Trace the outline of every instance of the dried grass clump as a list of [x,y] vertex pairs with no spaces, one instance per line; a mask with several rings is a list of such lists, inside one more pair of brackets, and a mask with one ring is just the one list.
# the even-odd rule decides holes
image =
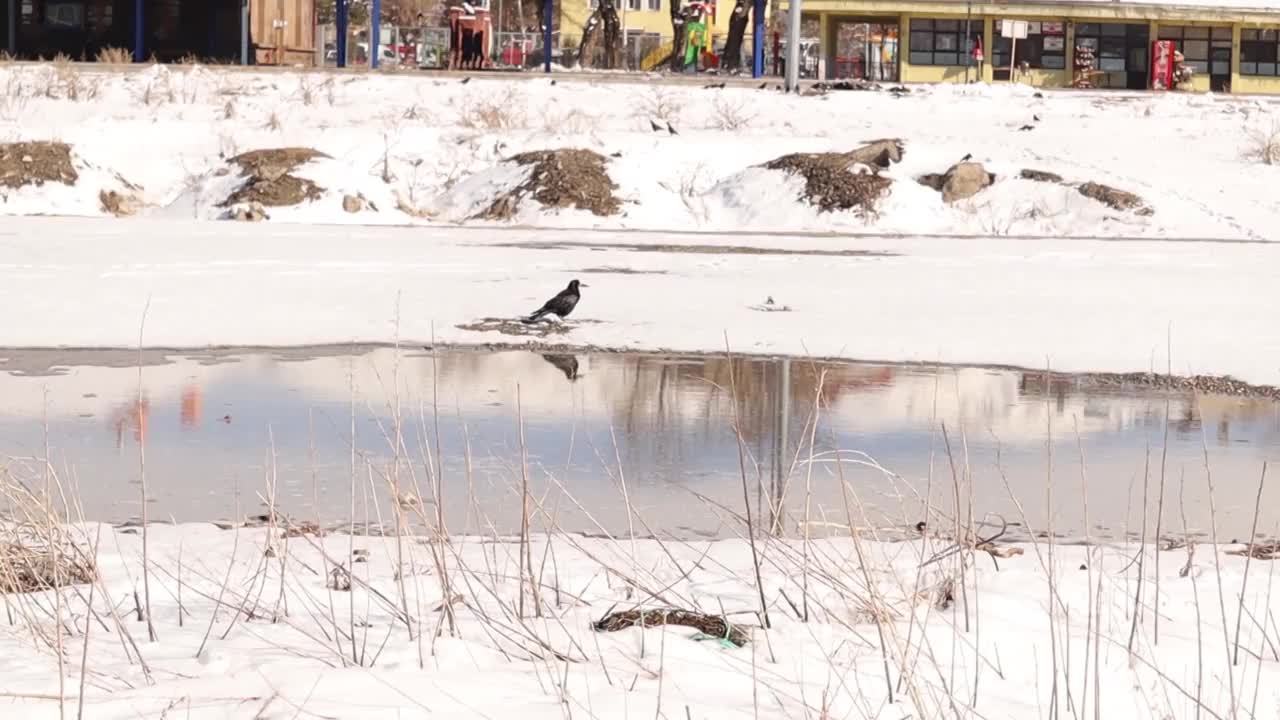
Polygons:
[[57,526],[42,527],[10,525],[0,525],[0,594],[31,593],[93,582],[96,578],[96,571],[86,554],[78,549],[64,531]]
[[97,63],[117,65],[131,64],[133,61],[133,54],[129,49],[116,47],[107,47],[98,52],[96,59]]
[[1268,165],[1280,165],[1280,123],[1272,125],[1268,130],[1252,130],[1247,133],[1247,143],[1244,154],[1246,159]]

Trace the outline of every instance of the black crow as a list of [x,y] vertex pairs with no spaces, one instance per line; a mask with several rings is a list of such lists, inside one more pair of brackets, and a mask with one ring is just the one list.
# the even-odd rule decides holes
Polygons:
[[461,84],[466,84],[470,81],[471,77],[466,77],[461,80]]
[[973,156],[971,155],[973,154],[966,154],[961,160],[961,162],[967,162],[971,160]]
[[1042,118],[1038,115],[1033,115],[1033,121],[1036,122],[1040,122]]
[[557,81],[553,79],[553,80],[550,81],[550,85],[555,86],[557,83]]
[[1024,125],[1020,127],[1017,129],[1024,132],[1029,131],[1036,129],[1034,125]]
[[576,356],[571,354],[542,354],[541,356],[544,360],[558,369],[564,374],[569,381],[574,381],[578,379],[579,369],[579,362]]
[[523,320],[527,325],[537,322],[547,315],[554,315],[561,319],[566,318],[575,308],[580,298],[580,287],[587,287],[575,279],[571,281],[565,289],[549,300],[539,309]]
[[679,134],[668,120],[666,128],[670,135],[677,135]]
[[651,128],[654,132],[661,132],[664,128],[660,125],[652,120],[650,120]]
[[624,155],[619,151],[617,151],[610,154],[610,157],[615,158],[620,158]]
[[1044,95],[1040,92],[1035,92],[1033,96],[1035,98],[1039,99],[1043,99]]
[[768,86],[768,82],[766,81],[760,85],[758,89],[763,90],[767,88]]

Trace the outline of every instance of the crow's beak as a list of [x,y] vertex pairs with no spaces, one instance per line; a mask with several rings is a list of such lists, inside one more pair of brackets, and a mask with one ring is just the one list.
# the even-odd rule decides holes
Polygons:
[[583,288],[587,287],[591,287],[588,284],[584,283],[579,283],[579,287],[583,287]]

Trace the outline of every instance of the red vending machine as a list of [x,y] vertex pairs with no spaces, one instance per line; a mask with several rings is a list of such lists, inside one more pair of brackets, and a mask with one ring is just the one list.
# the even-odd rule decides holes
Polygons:
[[1170,90],[1174,85],[1175,57],[1175,43],[1171,41],[1156,41],[1152,43],[1150,82],[1151,90]]

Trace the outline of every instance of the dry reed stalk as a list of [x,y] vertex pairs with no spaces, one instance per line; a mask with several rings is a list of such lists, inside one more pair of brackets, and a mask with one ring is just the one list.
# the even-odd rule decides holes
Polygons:
[[729,371],[732,406],[734,410],[734,428],[737,441],[742,492],[746,516],[747,532],[751,553],[757,593],[759,600],[761,619],[765,630],[771,628],[760,569],[760,561],[755,539],[755,533],[751,511],[748,484],[746,473],[745,456],[746,450],[738,414],[738,398],[735,373],[733,367],[733,357],[730,351],[727,332],[725,334],[726,357]]
[[[1248,551],[1245,561],[1245,565],[1239,597],[1239,606],[1235,631],[1234,650],[1232,660],[1232,665],[1238,664],[1239,658],[1241,623],[1244,612],[1244,605],[1250,567],[1254,553]],[[1255,508],[1249,540],[1249,546],[1251,550],[1256,541],[1257,528],[1268,465],[1264,460],[1255,503]]]
[[147,629],[150,642],[156,642],[158,638],[152,619],[149,568],[149,543],[148,496],[145,447],[146,439],[146,427],[143,412],[143,337],[151,299],[149,295],[142,314],[139,328],[138,355],[138,385],[136,398],[139,427],[138,454],[140,482],[142,526],[141,530],[144,598],[145,604]]
[[[1215,492],[1207,448],[1207,439],[1203,425],[1201,427],[1203,459],[1209,496],[1210,514],[1210,526],[1218,593],[1219,605],[1224,643],[1224,651],[1229,658],[1231,650],[1226,607],[1222,578],[1222,555],[1218,540]],[[1235,720],[1237,713],[1237,700],[1234,664],[1228,664],[1228,685],[1231,701],[1228,718]]]

